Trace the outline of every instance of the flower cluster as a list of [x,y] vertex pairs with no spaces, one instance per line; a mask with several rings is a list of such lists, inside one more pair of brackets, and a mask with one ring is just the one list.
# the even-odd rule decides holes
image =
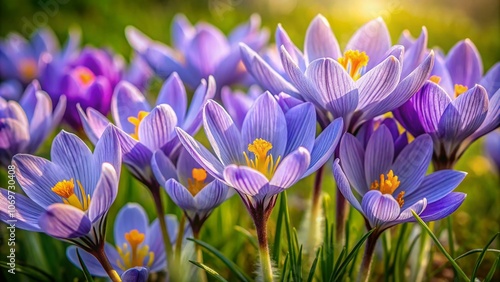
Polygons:
[[[15,33],[0,42],[0,163],[2,167],[15,167],[17,181],[25,194],[15,193],[17,204],[15,214],[9,208],[12,191],[0,189],[0,220],[7,222],[14,217],[19,228],[44,233],[73,244],[66,252],[73,265],[83,269],[82,261],[93,276],[108,276],[114,281],[146,281],[150,275],[166,274],[172,282],[182,276],[181,265],[187,261],[181,254],[188,244],[185,238],[193,237],[198,244],[202,227],[215,209],[237,193],[255,225],[260,256],[259,277],[264,281],[274,281],[273,266],[269,252],[267,230],[268,220],[280,194],[308,176],[315,174],[308,228],[311,235],[322,222],[321,208],[322,180],[326,175],[333,176],[337,186],[337,226],[343,231],[346,201],[365,218],[367,230],[371,230],[366,256],[370,258],[374,242],[383,231],[396,225],[415,221],[414,213],[427,222],[443,219],[459,209],[467,194],[455,191],[467,174],[453,168],[470,144],[500,126],[500,63],[484,74],[479,52],[469,39],[459,42],[445,55],[440,51],[427,48],[428,35],[425,26],[417,39],[404,32],[398,44],[393,45],[385,23],[381,18],[370,21],[354,33],[342,51],[327,19],[320,14],[312,20],[305,35],[303,51],[294,44],[283,27],[279,24],[275,34],[276,48],[266,48],[269,33],[260,26],[260,17],[254,14],[248,22],[234,29],[227,37],[217,28],[206,23],[191,24],[184,15],[176,15],[172,24],[172,47],[151,39],[134,27],[126,27],[126,36],[136,55],[128,67],[121,57],[109,50],[80,46],[80,32],[71,30],[67,43],[61,49],[50,30],[41,29],[28,41]],[[119,194],[128,201],[126,190],[119,188],[122,162],[131,175],[141,182],[151,194],[158,218],[150,224],[146,211],[137,203],[124,203],[114,220],[114,244],[106,242],[106,226],[110,209]],[[64,123],[78,135],[62,130],[53,140],[49,160],[33,155],[55,128]],[[498,130],[487,138],[487,149],[498,167]],[[165,215],[164,191],[183,216],[178,224],[174,215]],[[152,104],[149,81],[154,76],[164,81]],[[96,146],[93,153],[86,144],[85,138]],[[197,246],[197,262],[202,263],[201,249]],[[361,272],[360,279],[368,279],[366,269]],[[248,87],[248,93],[230,87]],[[202,126],[206,139],[197,133]],[[200,270],[198,280],[207,279]],[[435,172],[426,173],[432,163]],[[305,253],[311,255],[315,250],[306,249]]]

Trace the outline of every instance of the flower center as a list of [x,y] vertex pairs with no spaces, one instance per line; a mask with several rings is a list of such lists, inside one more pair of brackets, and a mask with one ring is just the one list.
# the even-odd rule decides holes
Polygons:
[[206,185],[205,181],[207,177],[207,174],[205,170],[201,168],[193,168],[192,171],[192,178],[188,178],[188,187],[187,187],[192,196],[196,196]]
[[139,130],[139,125],[141,122],[149,113],[145,111],[140,111],[137,117],[132,117],[134,116],[128,117],[128,121],[135,126],[134,131],[134,133],[131,133],[130,136],[135,139],[138,140],[139,140],[138,132]]
[[460,84],[455,84],[454,87],[455,97],[457,97],[462,94],[468,90],[468,87]]
[[339,58],[338,61],[355,81],[360,78],[363,69],[367,64],[369,60],[368,56],[365,52],[361,52],[357,50],[349,50],[344,53],[344,56]]
[[[388,174],[386,176],[383,174],[380,175],[380,179],[378,180],[373,181],[370,187],[370,190],[378,190],[383,194],[391,194],[399,187],[400,183],[399,179],[398,181],[398,176],[394,175],[394,174],[393,170],[390,170]],[[396,201],[399,203],[400,207],[402,207],[404,203],[404,199],[403,198],[406,192],[402,191],[397,195]]]
[[441,80],[441,77],[440,77],[436,75],[432,75],[429,79],[431,81],[437,84],[439,84]]
[[144,260],[149,254],[149,257],[146,266],[149,267],[151,266],[154,260],[154,253],[149,251],[149,245],[140,246],[145,238],[145,234],[140,232],[136,229],[134,229],[124,235],[126,240],[129,243],[124,243],[122,247],[117,246],[117,250],[121,259],[116,260],[118,265],[122,270],[126,270],[130,268],[140,266],[144,266]]
[[248,151],[254,154],[254,159],[249,158],[246,152],[243,152],[246,162],[247,166],[251,167],[257,170],[265,175],[269,180],[274,173],[281,159],[280,155],[275,162],[272,155],[268,155],[268,151],[272,149],[272,144],[264,139],[258,138],[248,145]]
[[72,177],[70,180],[64,180],[57,182],[51,190],[56,194],[61,197],[64,203],[71,205],[83,211],[87,210],[90,204],[90,196],[89,194],[85,196],[85,192],[83,187],[81,183],[77,179],[77,183],[79,187],[80,193],[84,201],[81,201],[79,197],[75,193],[74,181]]
[[22,59],[19,65],[19,71],[21,76],[24,81],[29,82],[37,77],[37,66],[36,62],[32,59]]
[[85,67],[80,66],[76,68],[75,67],[74,72],[75,76],[82,85],[87,86],[92,83],[95,79],[95,77],[94,73],[87,68]]

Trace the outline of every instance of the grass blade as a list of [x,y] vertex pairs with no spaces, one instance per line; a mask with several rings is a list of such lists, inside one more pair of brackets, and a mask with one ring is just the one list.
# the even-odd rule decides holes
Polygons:
[[356,244],[343,261],[340,265],[335,277],[332,281],[340,281],[343,274],[348,265],[353,259],[357,254],[359,250],[363,244],[368,238],[372,233],[375,230],[373,229],[369,231],[356,243]]
[[483,249],[477,260],[472,273],[471,277],[471,281],[475,281],[475,278],[480,265],[481,264],[488,249],[488,248],[493,242],[500,234],[500,233],[496,233],[490,240]]
[[497,270],[498,266],[499,266],[500,256],[497,256],[497,257],[492,266],[492,267],[488,273],[484,281],[487,282],[492,281],[494,275],[496,270]]
[[235,225],[234,230],[240,233],[246,237],[255,249],[258,249],[258,243],[254,236],[247,230],[244,228],[240,226],[236,226]]
[[[455,258],[455,262],[456,261],[469,255],[482,252],[485,249],[472,249],[461,255]],[[493,252],[500,253],[500,250],[496,249],[487,249],[486,252]]]
[[278,216],[276,224],[276,230],[273,247],[272,258],[274,262],[278,265],[279,265],[280,256],[281,252],[281,233],[285,208],[284,204],[287,203],[283,200],[284,196],[280,194],[280,205],[278,213]]
[[466,281],[471,281],[456,262],[450,255],[439,241],[437,237],[433,233],[421,218],[412,210],[413,211],[411,211],[414,217],[420,225],[428,234],[432,239],[436,245],[440,250],[447,258],[457,272],[457,273],[460,277],[462,279]]
[[212,277],[216,279],[218,281],[225,282],[229,282],[214,270],[206,265],[195,261],[189,260],[191,263],[204,270],[208,274]]
[[79,253],[79,249],[77,248],[76,247],[76,252],[78,259],[86,280],[88,282],[92,282],[94,281],[91,274],[89,272]]
[[200,240],[195,239],[191,238],[186,239],[192,241],[201,246],[210,252],[218,258],[237,276],[240,281],[249,282],[253,280],[247,276],[236,264],[227,258],[219,251],[212,246]]
[[317,250],[316,256],[312,264],[308,277],[307,282],[312,282],[314,277],[315,271],[316,270],[319,257],[321,254],[321,247]]

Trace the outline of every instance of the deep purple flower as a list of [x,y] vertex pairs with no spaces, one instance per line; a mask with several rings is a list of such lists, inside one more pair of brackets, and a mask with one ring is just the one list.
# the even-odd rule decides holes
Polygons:
[[220,105],[213,101],[208,101],[204,108],[203,115],[204,128],[213,149],[217,158],[184,130],[177,128],[178,135],[185,148],[202,167],[215,178],[235,188],[245,203],[250,212],[257,206],[264,206],[267,211],[273,207],[277,194],[291,186],[302,178],[314,172],[330,158],[341,135],[343,124],[341,119],[336,120],[321,133],[315,141],[316,123],[316,117],[313,105],[309,103],[303,103],[289,110],[285,115],[276,100],[270,93],[267,92],[259,96],[247,114],[240,131],[228,114]]
[[64,98],[59,101],[53,112],[51,99],[45,92],[41,91],[38,83],[35,79],[27,88],[20,102],[11,101],[7,101],[0,97],[0,166],[7,167],[11,162],[12,157],[16,154],[21,153],[33,154],[45,140],[46,138],[58,124],[62,117],[66,104]]
[[242,44],[243,60],[247,69],[264,88],[276,94],[282,92],[294,94],[306,101],[312,102],[317,108],[336,117],[343,117],[347,130],[354,132],[364,122],[393,109],[403,104],[421,87],[428,75],[433,63],[433,54],[424,58],[427,41],[427,34],[424,28],[417,44],[405,51],[402,46],[391,46],[391,40],[385,24],[381,18],[371,21],[359,29],[348,42],[344,53],[341,53],[338,43],[326,19],[319,14],[311,23],[308,29],[305,40],[304,54],[294,45],[282,27],[278,26],[276,34],[276,42],[280,49],[283,72],[275,69],[250,48]]
[[151,39],[133,27],[127,27],[126,31],[127,39],[134,49],[146,60],[157,75],[164,79],[168,78],[173,72],[177,72],[184,82],[193,88],[197,87],[201,79],[207,79],[210,75],[214,76],[219,88],[226,85],[245,82],[247,78],[247,73],[241,62],[240,50],[238,44],[244,42],[255,50],[259,50],[267,43],[268,31],[260,29],[260,16],[252,15],[249,22],[234,29],[227,38],[218,28],[206,23],[198,23],[193,27],[184,15],[178,15],[174,17],[172,28],[172,36],[173,48]]
[[[121,275],[134,268],[147,269],[149,272],[138,271],[141,276],[145,274],[158,272],[164,270],[167,263],[158,219],[155,219],[150,225],[146,212],[139,204],[133,203],[129,203],[120,209],[117,215],[114,226],[114,238],[115,246],[109,243],[105,243],[105,253],[114,269]],[[104,277],[108,275],[99,262],[92,254],[80,249],[79,252],[82,259],[91,274],[97,276]],[[165,215],[167,225],[167,229],[174,244],[177,237],[178,229],[178,223],[175,215]],[[76,252],[77,247],[71,245],[67,250],[67,256],[74,265],[81,268]]]
[[109,113],[113,89],[120,79],[121,75],[121,65],[117,59],[110,53],[104,50],[86,47],[75,57],[67,57],[49,56],[47,53],[43,58],[45,67],[42,71],[40,81],[43,89],[49,93],[54,101],[58,101],[61,95],[65,95],[67,99],[67,107],[64,117],[64,121],[72,127],[76,129],[81,129],[81,124],[77,109],[77,103],[84,109],[91,107],[106,115]]
[[456,210],[462,203],[466,195],[462,193],[452,192],[462,181],[467,173],[450,170],[444,170],[425,175],[432,157],[432,139],[427,135],[420,136],[403,148],[399,154],[395,154],[395,144],[394,137],[386,126],[382,124],[371,136],[365,147],[356,137],[348,133],[344,135],[340,144],[340,164],[338,159],[334,162],[333,172],[338,187],[343,195],[367,220],[368,228],[377,228],[380,232],[399,223],[415,221],[410,210],[415,211],[425,221],[433,221],[446,217]]
[[[174,129],[177,125],[191,134],[195,134],[201,125],[201,108],[205,101],[214,96],[215,88],[213,77],[207,82],[203,80],[195,92],[188,108],[186,92],[182,80],[174,73],[163,85],[158,96],[155,108],[151,107],[142,93],[134,86],[127,82],[122,82],[116,87],[112,103],[112,115],[114,119],[123,153],[123,161],[134,175],[138,179],[149,187],[157,183],[151,169],[151,160],[154,152],[161,150],[170,158],[176,159],[179,153],[180,144]],[[79,109],[84,129],[92,143],[96,143],[106,126],[110,123],[108,119],[93,108],[88,108],[86,111]]]
[[[481,59],[477,50],[470,40],[465,40],[456,44],[445,58],[441,54],[437,56],[431,78],[414,96],[398,109],[394,111],[394,115],[403,126],[413,135],[429,134],[434,142],[434,154],[433,159],[436,169],[445,168],[451,168],[472,142],[492,131],[500,125],[500,91],[497,83],[500,73],[498,69],[500,65],[494,66],[482,80],[482,70]],[[478,84],[482,82],[484,87]]]
[[234,194],[230,188],[226,185],[207,173],[184,149],[180,155],[177,162],[177,167],[174,166],[168,157],[160,151],[155,152],[152,161],[152,167],[158,181],[164,188],[174,203],[182,209],[187,217],[194,232],[198,232],[205,221],[213,210]]
[[[17,220],[16,227],[30,231],[43,232],[54,237],[88,245],[90,241],[96,247],[103,238],[105,230],[104,219],[117,194],[121,162],[121,154],[118,139],[112,129],[108,127],[92,153],[82,140],[73,134],[63,131],[56,136],[52,144],[51,161],[33,155],[21,154],[14,156],[13,164],[18,182],[27,196],[7,190],[1,188],[0,203],[0,219],[5,222],[12,219]],[[15,198],[16,208],[14,214],[8,207],[12,194]],[[84,241],[79,241],[81,237],[86,237]]]

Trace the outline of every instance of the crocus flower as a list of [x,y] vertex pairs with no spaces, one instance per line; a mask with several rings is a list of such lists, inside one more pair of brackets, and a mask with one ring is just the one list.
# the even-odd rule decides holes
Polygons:
[[241,58],[238,43],[244,42],[255,50],[259,50],[266,44],[268,37],[267,30],[260,30],[260,16],[252,15],[249,22],[234,29],[227,38],[218,28],[206,23],[198,23],[193,27],[184,15],[178,15],[174,17],[172,28],[172,48],[149,38],[134,27],[127,27],[126,32],[127,38],[132,47],[143,57],[158,76],[166,80],[174,71],[178,73],[182,80],[193,88],[197,87],[201,79],[207,79],[211,74],[215,79],[219,87],[244,82],[247,77],[247,73],[241,62]]
[[487,156],[490,159],[496,170],[497,174],[500,174],[500,149],[499,151],[500,145],[500,130],[496,130],[486,135],[484,147],[485,152]]
[[315,111],[312,104],[306,103],[296,106],[284,114],[276,100],[268,91],[259,96],[247,114],[240,132],[227,112],[218,104],[214,101],[210,101],[205,105],[203,113],[204,128],[217,158],[184,130],[177,128],[178,135],[185,148],[200,165],[215,178],[235,188],[251,213],[256,206],[264,204],[267,209],[273,207],[277,194],[291,186],[300,179],[312,173],[325,163],[331,156],[341,133],[343,124],[341,119],[336,120],[321,133],[315,141]]
[[65,95],[67,99],[67,108],[64,116],[64,120],[67,124],[76,129],[81,129],[81,124],[76,105],[78,104],[84,109],[91,107],[106,115],[109,113],[113,89],[120,79],[121,67],[114,55],[104,50],[97,49],[86,47],[76,57],[68,58],[64,58],[44,56],[45,67],[41,76],[41,82],[42,88],[48,92],[54,101],[57,101],[61,95]]
[[0,97],[0,165],[6,167],[10,164],[13,156],[19,153],[26,153],[31,154],[35,152],[45,140],[46,138],[59,123],[62,117],[66,105],[64,97],[61,99],[53,112],[51,100],[47,93],[41,91],[39,83],[35,80],[27,87],[22,99],[19,103],[14,101],[7,101]]
[[[0,197],[1,206],[0,211],[0,219],[5,222],[12,219],[16,220],[16,227],[30,231],[43,232],[56,238],[63,239],[91,248],[98,246],[103,239],[105,230],[105,217],[116,196],[117,192],[121,161],[121,153],[118,140],[112,129],[108,128],[101,139],[97,144],[93,154],[80,138],[73,134],[63,131],[56,136],[52,144],[51,155],[51,161],[36,156],[25,154],[18,154],[14,156],[12,165],[15,167],[16,177],[21,187],[27,196],[2,189]],[[8,200],[12,193],[15,197],[16,205],[15,214],[7,209]]]
[[[136,178],[149,187],[151,187],[157,183],[151,169],[151,159],[154,152],[161,150],[170,158],[177,159],[180,144],[174,131],[175,126],[179,126],[191,134],[195,134],[201,125],[201,108],[205,101],[213,96],[215,92],[215,86],[212,78],[207,82],[203,80],[195,92],[192,100],[188,108],[186,91],[179,77],[174,73],[170,78],[166,80],[161,89],[156,102],[156,106],[152,108],[142,93],[134,86],[127,82],[120,82],[115,90],[112,103],[112,112],[123,153],[123,161]],[[105,127],[111,122],[94,108],[89,108],[85,111],[80,107],[79,111],[85,131],[91,142],[97,143]]]
[[395,154],[395,144],[393,136],[387,127],[382,124],[371,136],[365,147],[357,138],[347,132],[340,143],[340,164],[338,158],[334,164],[333,169],[334,175],[338,188],[351,205],[365,217],[368,229],[377,228],[377,234],[390,227],[400,223],[414,221],[411,210],[415,211],[424,221],[433,221],[446,217],[456,210],[462,203],[466,195],[462,193],[452,192],[462,181],[467,173],[451,170],[444,170],[425,175],[431,160],[432,152],[432,138],[427,135],[421,135],[402,149],[399,154]]
[[40,73],[39,64],[40,56],[44,53],[50,53],[52,54],[58,51],[59,44],[52,30],[46,28],[42,28],[33,33],[29,41],[24,38],[20,35],[16,33],[12,33],[6,38],[0,42],[0,80],[14,80],[26,85],[38,77]]
[[272,93],[284,92],[298,95],[304,100],[314,103],[317,108],[336,117],[343,117],[347,130],[354,132],[363,122],[396,108],[405,102],[422,86],[432,67],[433,55],[423,56],[427,40],[426,30],[423,28],[422,34],[414,48],[405,51],[402,46],[391,46],[391,40],[385,24],[381,18],[372,21],[360,28],[349,41],[343,55],[327,20],[319,14],[311,23],[308,29],[305,40],[304,56],[291,41],[285,31],[279,25],[276,34],[276,40],[280,50],[285,77],[275,70],[250,48],[242,44],[243,60],[247,69],[265,89],[270,89]]
[[184,150],[180,154],[176,169],[168,157],[161,151],[156,152],[152,160],[152,167],[158,181],[165,189],[167,193],[175,204],[181,208],[188,219],[196,238],[203,224],[213,210],[233,194],[229,187],[218,180],[216,180],[210,175]]
[[[434,152],[433,161],[436,169],[452,168],[456,162],[472,142],[492,131],[500,125],[500,92],[496,83],[500,74],[497,70],[498,66],[494,66],[483,79],[481,79],[482,67],[481,59],[477,50],[470,40],[465,40],[456,44],[450,51],[446,58],[438,55],[430,80],[409,100],[398,109],[394,111],[394,115],[403,126],[413,135],[429,134],[434,140]],[[496,92],[490,94],[486,89]],[[485,87],[478,84],[481,80]]]
[[[165,253],[158,219],[154,220],[150,225],[146,212],[139,204],[133,203],[129,203],[120,209],[115,220],[114,229],[114,239],[115,245],[105,242],[105,252],[113,268],[121,275],[134,268],[146,269],[147,273],[143,270],[139,271],[140,276],[161,271],[165,269],[167,261]],[[89,253],[80,249],[79,253],[83,261],[92,275],[104,277],[108,275],[95,257]],[[165,215],[168,231],[174,243],[177,236],[178,228],[177,218],[173,215]],[[74,265],[81,268],[76,252],[77,247],[71,245],[67,250],[67,256]]]

